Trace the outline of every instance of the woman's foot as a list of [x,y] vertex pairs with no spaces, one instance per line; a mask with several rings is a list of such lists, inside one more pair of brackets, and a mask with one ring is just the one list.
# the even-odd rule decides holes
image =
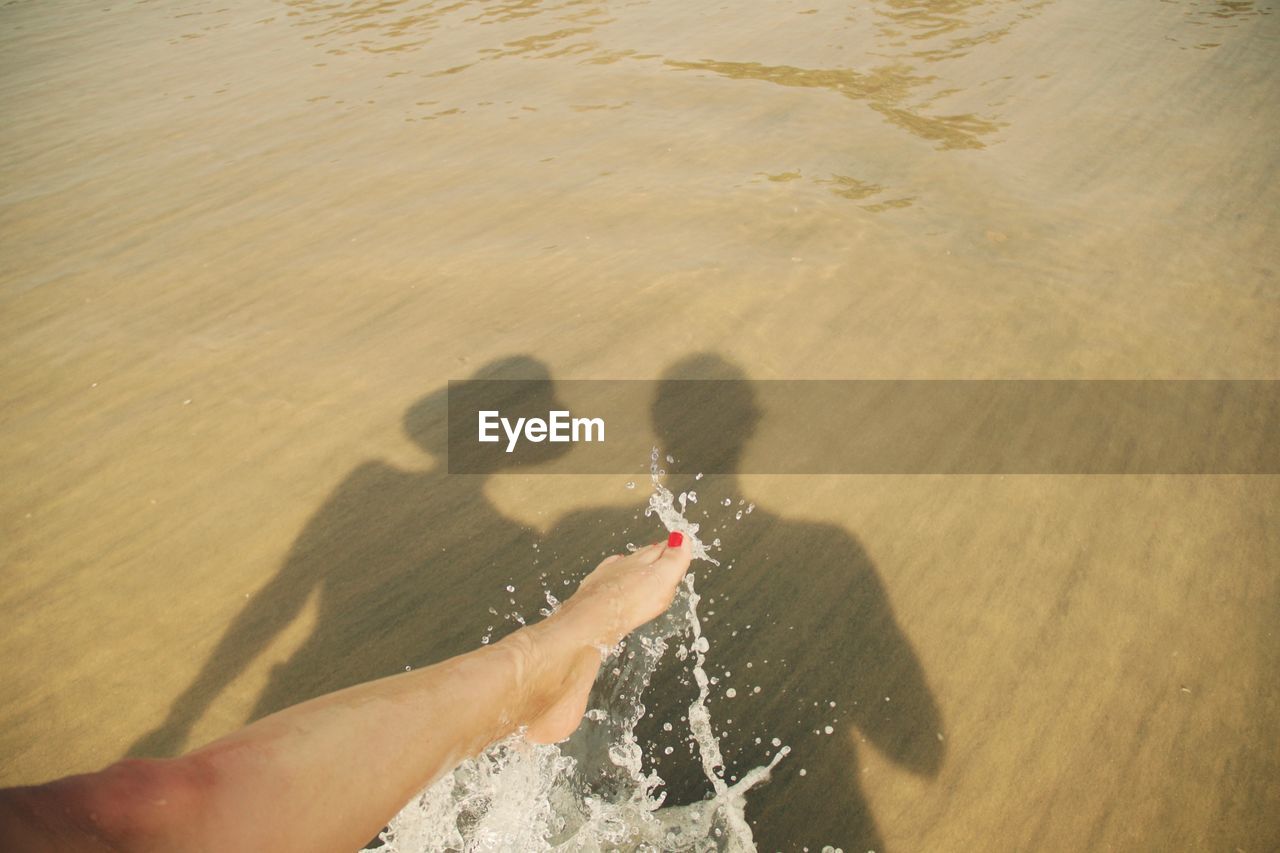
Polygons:
[[[534,671],[532,681],[536,688],[535,706],[542,708],[527,726],[526,737],[533,742],[548,743],[564,740],[577,728],[585,712],[589,693],[604,653],[627,634],[665,612],[690,564],[692,553],[687,536],[675,532],[664,542],[659,542],[624,556],[616,555],[605,559],[584,579],[576,592],[550,618],[527,628]],[[567,656],[567,676],[550,685],[546,673],[565,673]]]

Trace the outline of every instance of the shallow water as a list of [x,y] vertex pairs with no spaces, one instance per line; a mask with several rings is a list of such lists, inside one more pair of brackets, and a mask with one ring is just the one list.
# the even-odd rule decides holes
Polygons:
[[[716,680],[705,671],[710,644],[702,632],[695,584],[697,571],[718,565],[697,535],[699,525],[686,517],[688,492],[676,497],[659,481],[656,448],[647,515],[656,516],[667,530],[680,530],[688,537],[699,568],[688,574],[669,611],[606,653],[581,729],[562,744],[534,745],[516,734],[498,743],[427,788],[396,815],[377,840],[391,853],[420,853],[427,850],[540,850],[749,851],[757,849],[745,811],[746,798],[791,751],[775,739],[770,762],[743,773],[732,785],[725,781],[726,769],[707,703]],[[680,726],[680,739],[712,788],[711,796],[699,802],[666,807],[665,783],[636,736],[636,725],[646,713],[645,694],[661,660],[671,650],[682,663],[681,670],[697,684],[697,697],[677,720],[661,714],[667,732]],[[557,606],[551,589],[543,588],[550,605]]]
[[[481,481],[445,477],[430,421],[444,383],[523,354],[559,378],[654,378],[691,353],[707,352],[751,378],[1277,378],[1280,18],[1269,1],[745,2],[272,3],[15,0],[0,7],[0,430],[0,783],[27,782],[101,765],[131,750],[170,754],[307,695],[460,652],[505,623],[488,611],[536,613],[539,573],[569,577],[658,528],[618,478],[561,477],[530,468]],[[710,697],[729,773],[763,765],[775,736],[794,749],[745,810],[762,849],[985,850],[993,839],[1023,849],[1276,849],[1279,773],[1276,477],[741,477],[672,486],[759,506],[750,517],[706,519],[727,571],[698,578],[710,673],[737,694]],[[698,803],[711,784],[654,720],[639,721],[673,805]],[[653,696],[688,705],[676,668],[659,667]],[[698,413],[687,428],[720,435],[715,413]]]

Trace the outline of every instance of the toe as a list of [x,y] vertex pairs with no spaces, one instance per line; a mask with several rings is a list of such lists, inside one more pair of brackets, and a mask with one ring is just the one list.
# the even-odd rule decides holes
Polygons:
[[678,580],[688,570],[692,557],[692,550],[690,537],[686,534],[682,534],[678,544],[673,544],[671,539],[662,544],[657,556],[650,564],[666,573],[671,572]]

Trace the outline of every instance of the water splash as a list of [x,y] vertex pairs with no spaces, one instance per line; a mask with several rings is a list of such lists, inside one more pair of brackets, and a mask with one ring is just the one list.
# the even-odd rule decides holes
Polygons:
[[[661,481],[661,477],[665,472],[657,465],[658,453],[656,447],[651,454],[650,476],[652,489],[645,512],[646,517],[656,516],[669,532],[680,531],[691,541],[694,559],[706,561],[716,566],[720,565],[719,561],[711,557],[705,545],[697,536],[700,525],[690,521],[683,515],[687,502],[697,503],[696,493],[682,493],[679,498],[680,507],[676,508],[677,498]],[[689,502],[689,494],[694,496]]]
[[[724,779],[724,762],[707,703],[713,682],[704,669],[711,646],[699,620],[695,575],[691,570],[667,613],[629,637],[605,658],[581,726],[569,740],[559,745],[530,744],[517,734],[497,743],[427,788],[402,809],[379,837],[387,853],[447,851],[755,851],[754,839],[745,817],[746,793],[768,779],[771,770],[790,750],[775,738],[777,750],[768,765],[751,769],[732,785]],[[689,736],[703,771],[713,789],[712,798],[686,806],[664,807],[663,779],[647,765],[634,729],[645,713],[642,695],[672,640],[678,638],[699,692],[688,708]],[[651,493],[645,515],[656,516],[669,531],[680,531],[690,539],[695,559],[719,566],[697,535],[699,525],[686,519],[682,510],[697,497],[676,496],[662,484],[656,448],[651,457]],[[560,603],[548,595],[549,609]]]

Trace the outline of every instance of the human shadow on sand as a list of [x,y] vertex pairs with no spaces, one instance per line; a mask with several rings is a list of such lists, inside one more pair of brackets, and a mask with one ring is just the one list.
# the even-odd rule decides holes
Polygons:
[[[724,543],[712,552],[721,565],[694,564],[703,630],[711,639],[707,674],[719,679],[709,704],[730,782],[749,769],[769,763],[776,737],[793,751],[776,768],[770,783],[747,794],[747,814],[760,850],[819,850],[830,844],[853,852],[886,849],[862,791],[859,746],[866,742],[895,764],[922,777],[935,777],[944,759],[944,724],[915,652],[897,621],[875,565],[859,542],[841,527],[790,520],[761,505],[752,506],[737,478],[743,453],[760,416],[751,384],[737,367],[712,354],[682,359],[665,373],[652,406],[653,423],[665,456],[675,460],[665,484],[675,492],[695,490],[699,501],[686,507],[686,517],[702,525],[700,539]],[[688,804],[709,796],[712,790],[690,745],[687,709],[698,693],[689,675],[690,664],[667,652],[642,697],[647,710],[635,732],[648,760],[666,782],[667,805]],[[581,511],[564,518],[548,541],[564,560],[621,552],[629,542],[646,543],[664,531],[638,507]]]
[[[420,400],[405,413],[404,425],[407,435],[436,460],[436,466],[421,471],[405,470],[374,460],[355,468],[307,524],[277,574],[249,600],[227,629],[191,684],[175,699],[163,723],[131,746],[129,756],[165,756],[180,752],[194,725],[220,693],[298,617],[311,596],[316,596],[316,624],[298,650],[273,670],[250,715],[252,720],[321,694],[461,654],[480,645],[482,626],[493,626],[495,639],[516,626],[489,609],[495,605],[514,612],[535,614],[541,601],[536,584],[528,583],[537,540],[535,531],[499,513],[484,495],[485,476],[448,476],[445,465],[447,397],[444,388]],[[560,408],[546,366],[530,357],[513,357],[486,365],[472,379],[522,379],[522,398],[503,401],[504,408],[530,415]],[[545,444],[520,458],[520,465],[547,461],[564,452],[564,445]]]
[[[866,741],[897,765],[921,776],[935,776],[944,758],[942,721],[915,654],[896,621],[876,569],[858,542],[840,527],[794,521],[747,501],[736,475],[760,413],[742,371],[714,355],[684,359],[667,372],[652,407],[654,425],[665,449],[684,471],[666,478],[674,491],[696,489],[701,497],[687,512],[707,542],[720,537],[719,566],[694,564],[704,629],[713,643],[707,667],[719,680],[710,703],[730,781],[747,769],[768,763],[777,737],[793,751],[775,770],[772,782],[748,794],[747,814],[761,850],[821,849],[827,843],[848,850],[885,850],[861,790],[858,745]],[[500,513],[484,495],[485,476],[446,474],[446,395],[444,388],[420,400],[404,415],[405,432],[437,462],[425,470],[404,470],[373,460],[354,470],[309,521],[280,569],[233,620],[192,682],[174,701],[164,722],[132,745],[129,755],[155,756],[177,754],[208,707],[315,599],[315,625],[298,650],[274,669],[251,714],[254,719],[317,695],[464,653],[479,645],[482,627],[493,626],[494,639],[517,626],[491,608],[533,616],[543,605],[546,589],[562,596],[599,558],[666,533],[640,506],[583,511],[566,516],[548,538]],[[668,652],[643,696],[648,711],[636,730],[649,762],[666,781],[667,804],[695,803],[711,791],[687,740],[687,709],[696,694],[687,663]],[[561,408],[544,364],[519,356],[487,365],[473,379],[523,379],[521,398],[502,402],[503,412],[534,415]],[[553,461],[566,445],[548,443],[512,457],[512,465]]]

